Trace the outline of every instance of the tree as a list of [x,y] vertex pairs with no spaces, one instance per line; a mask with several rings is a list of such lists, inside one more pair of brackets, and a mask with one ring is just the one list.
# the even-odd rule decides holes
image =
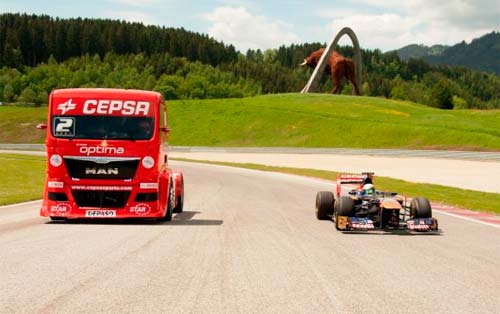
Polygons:
[[451,92],[448,84],[445,79],[441,79],[433,88],[431,94],[430,105],[437,108],[444,109],[453,109],[453,96]]
[[33,104],[37,102],[37,94],[30,87],[26,87],[22,92],[20,96],[18,97],[18,101],[23,104]]
[[3,90],[3,95],[2,100],[6,102],[10,102],[14,100],[14,96],[15,96],[14,90],[11,84],[6,84]]

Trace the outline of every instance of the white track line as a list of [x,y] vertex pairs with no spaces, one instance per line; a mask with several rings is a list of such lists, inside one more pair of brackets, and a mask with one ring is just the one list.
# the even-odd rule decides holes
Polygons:
[[461,216],[456,214],[450,213],[446,211],[435,209],[432,210],[437,213],[453,217],[464,220],[477,223],[480,224],[493,227],[499,229],[500,229],[500,224],[496,224],[487,222],[469,217],[465,216]]
[[43,200],[41,199],[37,200],[36,200],[24,202],[12,204],[0,206],[0,210],[5,208],[16,207],[14,206],[24,205],[28,205],[33,204],[37,202],[41,202]]

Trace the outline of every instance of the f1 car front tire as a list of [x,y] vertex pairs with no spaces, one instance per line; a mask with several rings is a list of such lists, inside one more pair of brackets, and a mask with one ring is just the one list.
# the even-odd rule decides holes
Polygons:
[[354,201],[351,197],[345,196],[340,196],[335,202],[335,206],[334,204],[335,209],[334,220],[335,226],[337,230],[341,230],[338,217],[341,216],[345,216],[350,217],[354,216]]
[[413,199],[412,200],[410,205],[411,215],[414,218],[431,218],[432,216],[432,211],[430,203],[428,199],[422,197],[418,197]]
[[317,193],[316,200],[316,216],[318,220],[325,220],[329,219],[329,216],[333,215],[334,196],[332,192],[326,191],[321,191]]
[[354,216],[354,201],[351,197],[347,196],[341,196],[339,200],[339,203],[337,215],[340,216],[345,216],[350,217]]

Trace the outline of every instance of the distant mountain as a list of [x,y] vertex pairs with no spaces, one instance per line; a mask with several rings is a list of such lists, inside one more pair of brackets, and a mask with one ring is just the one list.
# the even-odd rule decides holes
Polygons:
[[500,74],[500,32],[494,31],[479,38],[475,39],[468,45],[465,41],[450,47],[439,45],[435,45],[431,47],[420,45],[409,45],[397,50],[399,57],[404,60],[411,58],[420,58],[431,64],[442,64],[463,66],[475,70]]
[[398,55],[402,60],[406,60],[410,58],[423,58],[429,56],[434,56],[442,54],[446,49],[450,47],[445,45],[434,45],[430,47],[423,45],[412,44],[404,47],[397,50]]

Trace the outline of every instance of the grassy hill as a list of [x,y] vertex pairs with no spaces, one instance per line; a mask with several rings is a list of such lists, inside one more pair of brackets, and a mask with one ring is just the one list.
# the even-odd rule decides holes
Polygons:
[[[169,117],[172,130],[169,144],[181,146],[231,146],[294,147],[332,147],[377,148],[441,149],[496,151],[500,151],[500,110],[481,111],[471,110],[440,110],[413,103],[376,98],[320,94],[276,94],[240,99],[193,100],[169,101]],[[2,106],[0,110],[0,141],[4,143],[43,143],[44,134],[33,127],[46,119],[46,107],[38,108],[23,108]]]

